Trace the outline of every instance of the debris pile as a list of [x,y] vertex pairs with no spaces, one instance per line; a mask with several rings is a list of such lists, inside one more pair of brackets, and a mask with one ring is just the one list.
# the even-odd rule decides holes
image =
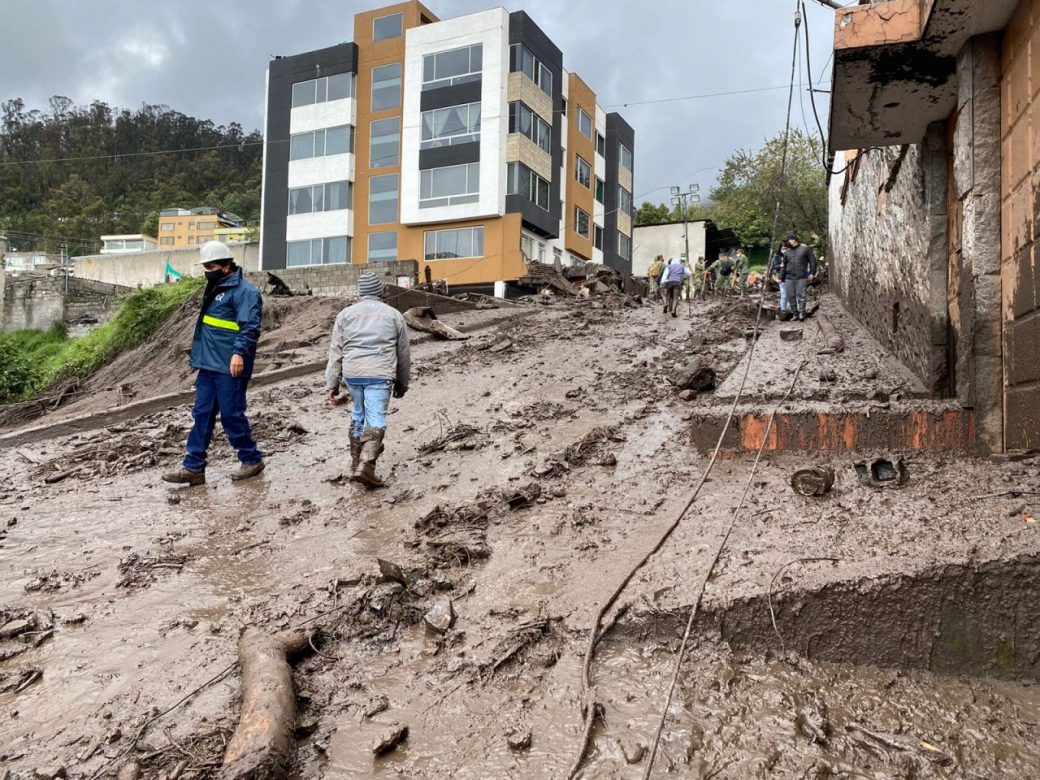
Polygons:
[[581,465],[589,464],[603,466],[614,466],[617,462],[615,454],[606,450],[607,444],[623,442],[626,438],[616,428],[598,427],[591,431],[579,441],[572,444],[559,453],[549,456],[533,468],[532,473],[538,477],[557,477]]
[[152,556],[145,554],[132,553],[119,562],[120,580],[116,583],[116,587],[131,589],[147,587],[158,579],[159,573],[173,571],[180,572],[188,560],[188,556],[183,555]]

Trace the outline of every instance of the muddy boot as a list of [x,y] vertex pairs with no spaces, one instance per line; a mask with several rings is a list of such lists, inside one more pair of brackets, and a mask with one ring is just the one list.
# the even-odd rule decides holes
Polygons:
[[375,469],[377,461],[384,449],[383,440],[385,433],[385,429],[366,428],[363,432],[361,438],[361,449],[359,465],[355,470],[352,477],[352,481],[362,484],[369,488],[383,487],[383,483],[376,474]]
[[179,484],[198,485],[205,483],[205,471],[193,471],[182,468],[176,471],[166,473],[161,476],[162,480],[169,483]]
[[239,469],[231,474],[232,481],[242,481],[253,477],[261,473],[265,468],[265,463],[261,461],[257,463],[248,465],[242,464]]
[[352,434],[350,436],[350,450],[351,460],[350,473],[352,474],[357,471],[361,455],[362,447],[362,440]]

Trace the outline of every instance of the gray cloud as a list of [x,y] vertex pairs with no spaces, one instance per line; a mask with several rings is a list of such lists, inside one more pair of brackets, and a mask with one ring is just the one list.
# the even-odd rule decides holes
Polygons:
[[[792,0],[653,0],[637,2],[595,0],[514,0],[505,4],[509,10],[526,10],[563,51],[567,69],[579,73],[609,110],[620,111],[636,129],[636,200],[666,201],[668,185],[698,182],[705,192],[715,180],[715,169],[735,148],[753,148],[782,128],[787,98],[785,89],[716,98],[648,103],[643,101],[779,86],[788,82],[794,26]],[[99,99],[122,109],[157,103],[222,124],[237,121],[247,129],[262,128],[264,73],[271,55],[292,54],[352,39],[353,13],[379,6],[380,2],[291,0],[262,4],[249,0],[144,4],[136,0],[7,0],[5,11],[5,51],[0,73],[0,101],[20,96],[30,108],[45,108],[50,95],[66,95],[79,104]],[[833,12],[810,1],[807,13],[813,40],[811,54],[817,78],[830,57],[833,35]],[[443,19],[488,8],[494,2],[475,0],[428,0],[427,5]],[[796,94],[792,122],[801,127],[802,114]],[[805,116],[814,129],[808,98],[804,95]],[[817,101],[826,124],[826,94]]]

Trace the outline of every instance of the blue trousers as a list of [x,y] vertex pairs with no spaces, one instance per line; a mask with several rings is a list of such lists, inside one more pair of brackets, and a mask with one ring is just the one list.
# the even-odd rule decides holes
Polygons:
[[251,465],[261,462],[262,456],[251,433],[246,413],[246,390],[249,380],[244,377],[235,378],[220,372],[200,369],[196,382],[195,400],[192,412],[194,424],[187,441],[187,453],[182,466],[189,471],[204,471],[207,463],[207,451],[211,441],[218,415],[230,443],[238,452],[239,459],[243,465]]
[[359,439],[364,428],[373,428],[384,429],[388,426],[386,418],[391,394],[391,384],[388,380],[365,379],[355,379],[347,378],[347,387],[353,401],[351,435]]

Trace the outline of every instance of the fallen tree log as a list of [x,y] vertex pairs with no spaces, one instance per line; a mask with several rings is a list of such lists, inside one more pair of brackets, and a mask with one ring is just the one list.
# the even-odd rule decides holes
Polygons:
[[824,315],[818,315],[817,321],[824,338],[825,346],[818,351],[818,354],[835,354],[844,351],[844,341],[831,320]]
[[287,775],[295,721],[295,699],[289,660],[302,653],[309,645],[309,637],[304,633],[288,632],[271,635],[251,626],[245,630],[239,640],[238,650],[242,674],[242,702],[239,723],[227,747],[220,776],[226,780],[279,780]]
[[403,316],[409,327],[420,331],[430,333],[439,338],[449,340],[467,340],[469,336],[441,322],[431,307],[414,307],[404,312]]

